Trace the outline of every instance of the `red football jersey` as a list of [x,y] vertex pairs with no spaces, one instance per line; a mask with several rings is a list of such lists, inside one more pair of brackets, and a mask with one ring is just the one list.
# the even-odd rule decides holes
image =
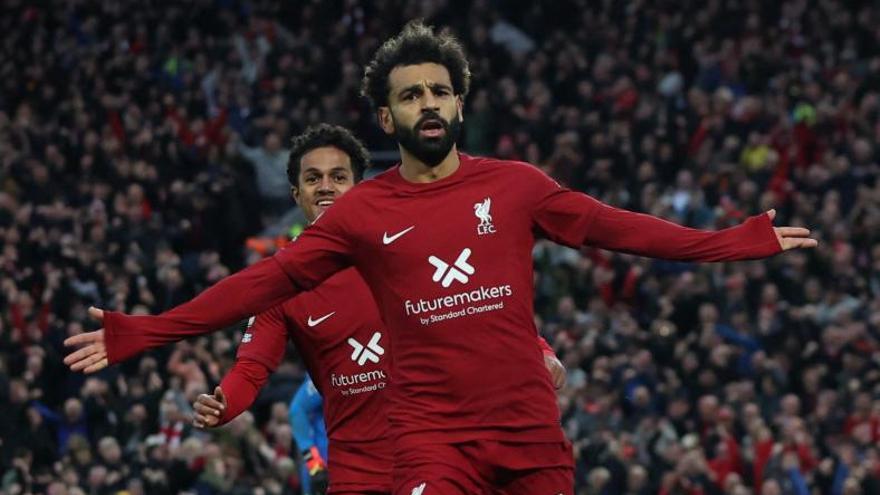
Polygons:
[[[389,434],[387,415],[387,398],[384,393],[390,382],[390,355],[389,338],[369,290],[356,270],[351,268],[335,274],[315,289],[301,294],[250,319],[238,349],[238,360],[220,385],[231,402],[222,420],[230,419],[252,404],[256,391],[283,360],[288,338],[294,342],[316,387],[323,399],[323,409],[330,449],[329,462],[332,490],[390,491],[393,447]],[[265,366],[265,372],[258,372],[256,380],[249,379],[241,364],[254,361]]]
[[[328,436],[331,441],[361,442],[387,438],[386,399],[376,392],[384,391],[390,382],[390,357],[389,338],[369,290],[354,268],[337,273],[314,290],[303,293],[257,316],[250,322],[239,347],[238,357],[256,360],[273,372],[283,360],[288,337],[293,340],[316,387],[324,399],[324,415]],[[224,390],[229,396],[235,392]]]

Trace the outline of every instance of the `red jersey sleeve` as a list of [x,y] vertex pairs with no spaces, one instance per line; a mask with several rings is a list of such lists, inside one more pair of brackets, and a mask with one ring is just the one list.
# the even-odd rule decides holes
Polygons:
[[287,320],[284,314],[283,305],[279,305],[252,318],[240,344],[237,355],[238,359],[246,358],[259,362],[268,368],[271,373],[280,365],[284,357],[288,337],[287,328]]
[[[345,224],[346,219],[344,211],[349,209],[348,195],[339,199],[336,204],[322,215],[311,225],[292,243],[275,255],[284,271],[297,285],[303,291],[312,289],[337,272],[352,265],[351,256],[353,251],[346,232],[351,232],[353,227]],[[357,218],[357,214],[353,212],[351,216]]]
[[600,203],[587,195],[574,192],[561,186],[552,179],[534,167],[527,166],[526,170],[530,169],[528,181],[533,184],[532,194],[539,200],[532,210],[532,221],[538,233],[557,243],[572,247],[579,247],[585,243],[586,236]]
[[274,257],[263,260],[221,281],[204,291],[192,300],[157,316],[131,315],[115,312],[105,312],[103,321],[108,359],[110,364],[121,362],[146,350],[189,337],[209,333],[233,324],[249,316],[269,308],[296,294],[298,290],[279,265],[279,260]]
[[105,312],[104,322],[105,340],[109,364],[118,363],[148,349],[196,335],[200,335],[221,329],[251,315],[260,313],[303,291],[311,289],[336,272],[348,266],[348,245],[336,224],[341,221],[340,215],[334,215],[340,207],[336,206],[320,218],[320,225],[312,225],[294,242],[270,258],[265,259],[215,284],[190,301],[157,316],[133,316],[115,312]]
[[587,195],[563,188],[535,168],[533,181],[537,188],[539,199],[533,211],[533,220],[538,230],[554,241],[573,247],[584,245],[643,256],[670,260],[710,262],[715,261],[731,261],[763,258],[782,252],[768,215],[764,214],[752,217],[740,225],[718,231],[706,231],[686,227],[652,216],[620,209],[602,203]]
[[220,419],[220,424],[224,424],[232,420],[252,405],[260,389],[268,380],[271,370],[261,362],[244,357],[239,357],[231,369],[224,377],[220,385],[227,400],[227,404]]
[[539,347],[544,355],[550,355],[555,357],[555,352],[551,346],[547,342],[543,337],[539,336],[537,338]]

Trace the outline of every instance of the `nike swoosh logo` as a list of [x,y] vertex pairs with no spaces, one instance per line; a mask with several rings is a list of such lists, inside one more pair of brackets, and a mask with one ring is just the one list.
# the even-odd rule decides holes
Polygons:
[[386,231],[383,235],[383,244],[388,245],[394,242],[399,238],[407,233],[413,229],[414,229],[414,226],[410,226],[410,227],[399,232],[393,235],[389,236]]
[[309,327],[313,327],[321,323],[329,318],[335,314],[335,311],[328,314],[317,319],[313,320],[311,316],[309,316],[307,323]]

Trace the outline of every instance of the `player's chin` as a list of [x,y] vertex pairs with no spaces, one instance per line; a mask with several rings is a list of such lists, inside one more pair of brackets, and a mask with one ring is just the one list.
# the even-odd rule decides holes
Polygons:
[[445,136],[433,137],[425,137],[419,136],[419,142],[420,146],[423,150],[428,151],[434,153],[444,149],[446,146],[445,140]]

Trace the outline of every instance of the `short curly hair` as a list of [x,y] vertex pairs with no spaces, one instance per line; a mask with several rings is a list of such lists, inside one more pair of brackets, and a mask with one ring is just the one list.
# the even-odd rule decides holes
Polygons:
[[349,130],[341,126],[326,124],[319,124],[308,128],[301,134],[292,139],[287,168],[288,180],[292,186],[298,186],[298,181],[301,168],[301,160],[304,155],[317,148],[329,146],[336,147],[348,155],[350,159],[355,183],[362,179],[364,171],[369,165],[370,158],[369,153],[361,141],[354,136]]
[[370,100],[375,109],[388,105],[389,87],[389,75],[395,67],[428,63],[434,63],[444,66],[449,72],[454,93],[462,97],[466,96],[469,90],[471,75],[468,62],[462,44],[451,34],[444,32],[436,34],[431,26],[426,26],[420,19],[408,23],[398,35],[388,40],[380,47],[367,67],[362,81],[361,94]]

